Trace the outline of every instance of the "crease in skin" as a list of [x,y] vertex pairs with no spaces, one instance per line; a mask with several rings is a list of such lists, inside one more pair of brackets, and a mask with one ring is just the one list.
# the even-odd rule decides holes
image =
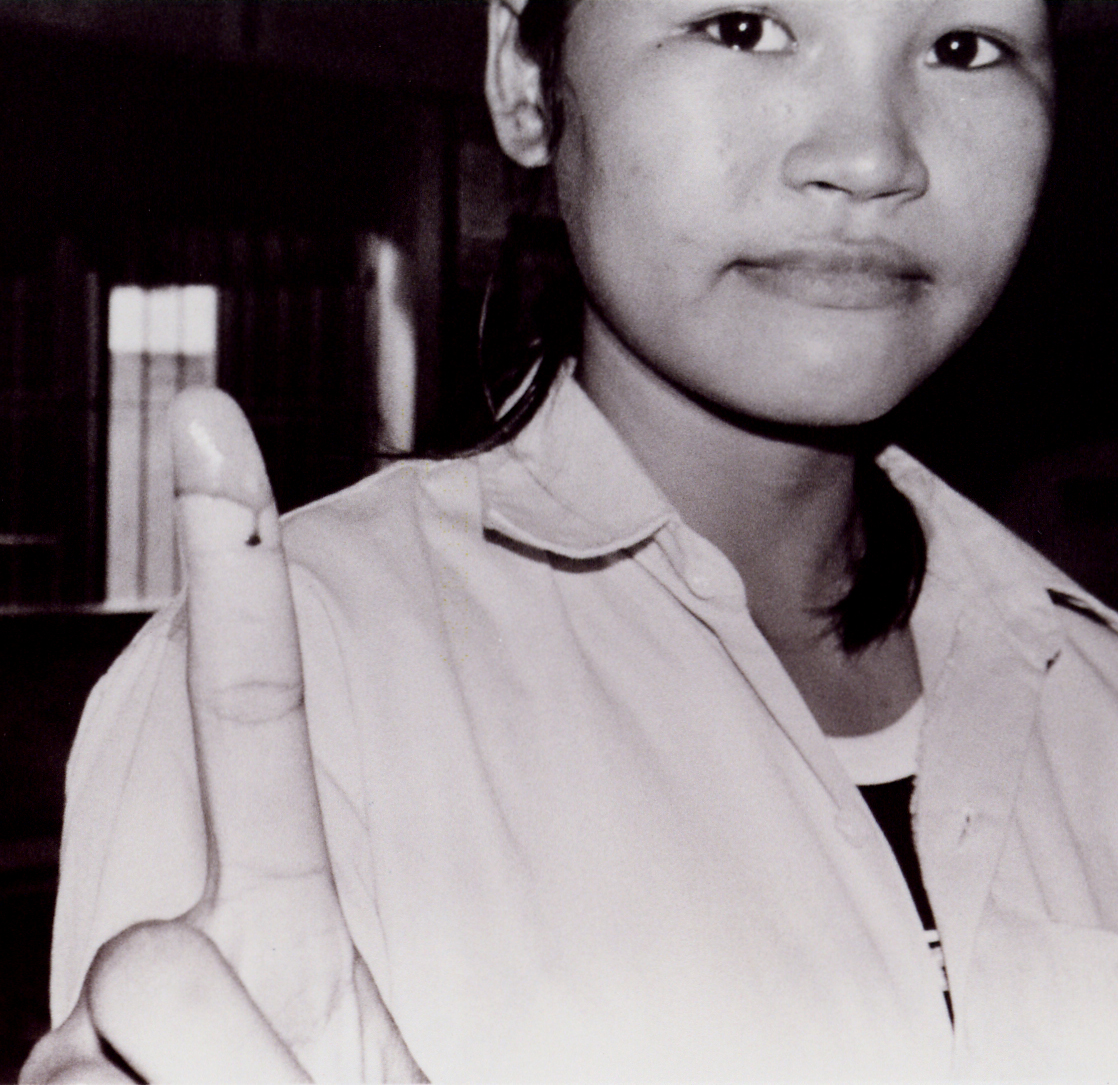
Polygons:
[[267,725],[278,724],[284,727],[294,714],[305,710],[304,694],[302,682],[283,682],[256,681],[242,683],[218,690],[208,699],[203,707],[218,721],[235,723],[241,725],[263,724]]

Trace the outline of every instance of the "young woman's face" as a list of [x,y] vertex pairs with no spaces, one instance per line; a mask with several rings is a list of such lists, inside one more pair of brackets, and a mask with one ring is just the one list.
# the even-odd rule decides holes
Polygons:
[[988,312],[1014,263],[1030,221],[1048,152],[1052,87],[1045,5],[1039,0],[777,0],[753,7],[700,0],[579,0],[570,15],[561,91],[565,124],[555,161],[562,210],[591,299],[587,330],[587,364],[610,357],[644,365],[694,396],[754,417],[803,424],[848,424],[883,414],[940,364]]

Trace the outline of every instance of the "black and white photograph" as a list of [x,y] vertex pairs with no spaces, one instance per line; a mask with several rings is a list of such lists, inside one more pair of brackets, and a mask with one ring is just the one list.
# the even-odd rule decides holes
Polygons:
[[16,1083],[1118,1081],[1118,93],[1118,1],[1078,0],[0,0],[0,1080]]

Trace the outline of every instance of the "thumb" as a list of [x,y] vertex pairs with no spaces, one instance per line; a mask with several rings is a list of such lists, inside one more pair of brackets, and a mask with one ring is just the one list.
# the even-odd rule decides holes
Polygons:
[[206,936],[182,921],[143,923],[128,929],[101,948],[88,974],[84,993],[94,1027],[145,1080],[155,1082],[301,1082],[311,1080],[261,1014],[228,964]]

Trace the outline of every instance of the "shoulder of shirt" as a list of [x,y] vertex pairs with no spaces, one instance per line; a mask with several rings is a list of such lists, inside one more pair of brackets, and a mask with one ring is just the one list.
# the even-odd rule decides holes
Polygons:
[[1118,612],[1084,588],[1048,559],[999,523],[999,527],[1003,530],[1027,565],[1033,569],[1036,581],[1043,589],[1062,635],[1062,644],[1059,652],[1050,662],[1054,673],[1063,673],[1072,684],[1064,690],[1080,690],[1084,675],[1080,667],[1086,667],[1092,682],[1100,681],[1112,703],[1118,703]]
[[895,483],[913,502],[922,516],[929,515],[933,522],[949,522],[953,530],[966,541],[968,558],[992,578],[1016,578],[1045,598],[1062,631],[1074,646],[1091,655],[1102,652],[1118,661],[1118,611],[1097,598],[1046,557],[988,512],[963,495],[902,449],[891,447],[882,454],[881,461]]
[[[330,595],[344,590],[355,564],[361,565],[361,576],[382,581],[414,581],[415,570],[424,564],[420,551],[423,546],[422,536],[436,523],[440,532],[481,532],[480,520],[470,515],[472,480],[476,473],[475,456],[441,460],[408,459],[392,465],[345,488],[289,512],[282,517],[283,539],[297,605],[309,585],[313,593],[324,587]],[[169,642],[185,652],[186,623],[185,592],[181,592],[165,604],[141,628],[116,661],[110,673],[128,672],[156,664]]]
[[282,519],[285,547],[298,550],[308,543],[318,546],[335,533],[348,538],[356,534],[368,540],[388,526],[397,531],[406,523],[419,523],[434,516],[443,521],[447,515],[455,516],[461,526],[473,526],[469,514],[477,508],[471,492],[476,486],[476,455],[442,459],[410,459],[399,461],[347,487],[285,514]]
[[[400,606],[419,586],[429,586],[435,565],[431,553],[454,540],[483,542],[484,532],[479,494],[478,455],[437,460],[411,459],[400,461],[349,486],[283,516],[283,540],[298,604],[301,585],[313,584],[319,593],[343,600],[348,596],[374,592]],[[469,552],[476,557],[480,545]]]
[[1033,568],[1037,583],[1043,588],[1064,631],[1078,647],[1101,649],[1118,659],[1118,612],[1080,585],[1056,565],[1011,531],[999,523],[999,527],[1004,531],[1026,563]]

